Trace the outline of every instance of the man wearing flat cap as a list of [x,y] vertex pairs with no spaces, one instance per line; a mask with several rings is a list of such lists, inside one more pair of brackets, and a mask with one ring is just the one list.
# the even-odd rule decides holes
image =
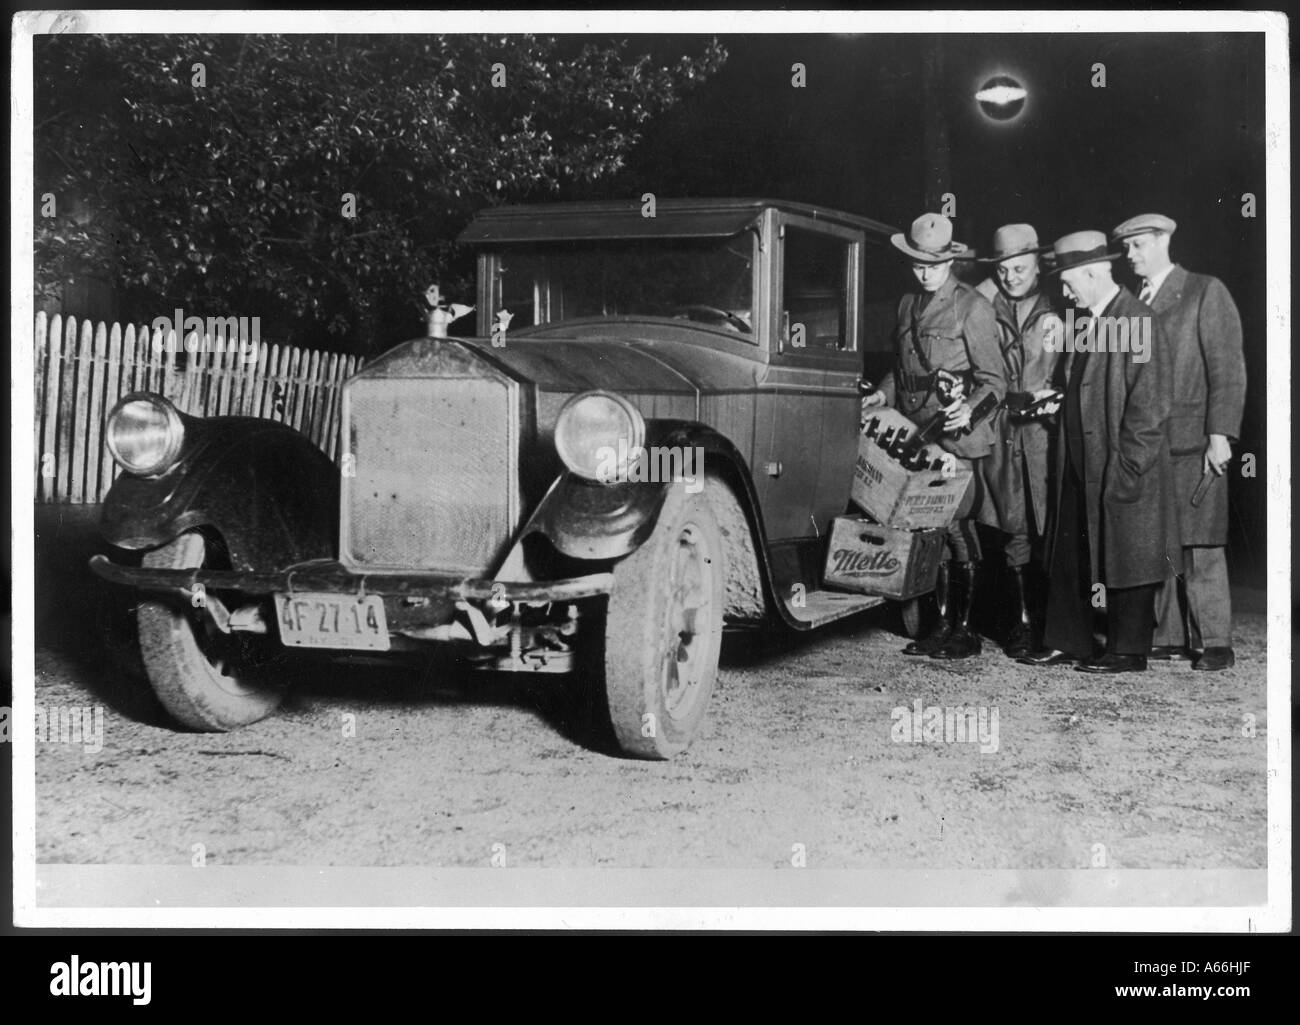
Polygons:
[[[952,240],[952,223],[941,214],[927,213],[916,219],[907,234],[895,234],[890,240],[909,260],[920,289],[901,298],[897,314],[895,367],[881,382],[877,390],[866,397],[863,406],[891,405],[920,425],[939,412],[946,414],[941,446],[959,460],[975,461],[987,458],[994,444],[994,431],[986,420],[972,425],[972,410],[990,393],[1000,402],[1006,391],[1005,378],[993,308],[983,296],[951,274],[954,258],[970,259],[969,248]],[[981,509],[983,486],[978,469],[948,531],[948,559],[941,564],[936,593],[941,615],[932,632],[905,647],[905,653],[945,659],[967,658],[981,651],[979,634],[971,630],[971,616],[981,552],[973,521]]]
[[[991,420],[997,439],[988,459],[983,462],[987,501],[996,512],[998,528],[1010,536],[1004,552],[1014,585],[1016,620],[1002,647],[1007,655],[1016,659],[1036,649],[1044,595],[1041,570],[1048,499],[1049,432],[1043,414],[1032,409],[1033,401],[1052,395],[1061,349],[1046,342],[1052,331],[1062,330],[1061,320],[1047,294],[1040,287],[1040,254],[1051,247],[1041,246],[1033,225],[1011,224],[1000,227],[994,235],[992,254],[979,262],[993,265],[993,274],[976,287],[994,307],[1007,381],[1007,405]],[[1031,574],[1031,560],[1040,572]]]
[[1215,277],[1190,273],[1170,260],[1169,249],[1176,222],[1161,214],[1144,214],[1128,219],[1113,230],[1112,238],[1122,245],[1130,267],[1142,283],[1141,296],[1153,309],[1172,353],[1174,407],[1168,428],[1183,552],[1184,576],[1167,580],[1157,594],[1155,635],[1152,658],[1193,659],[1193,669],[1207,671],[1223,670],[1233,665],[1230,598],[1225,550],[1228,522],[1228,481],[1219,479],[1230,469],[1232,441],[1238,437],[1245,402],[1246,378],[1240,317],[1227,288]]
[[[1092,316],[1065,339],[1067,363],[1057,461],[1059,482],[1043,650],[1019,659],[1035,666],[1077,662],[1076,670],[1095,673],[1145,672],[1153,633],[1155,589],[1182,562],[1169,461],[1167,424],[1172,406],[1169,349],[1151,309],[1113,281],[1112,263],[1119,255],[1108,251],[1106,235],[1097,231],[1080,231],[1057,240],[1053,248],[1065,298]],[[1098,582],[1104,586],[1107,628],[1105,653],[1093,654],[1093,600]],[[1129,344],[1134,331],[1142,346]]]

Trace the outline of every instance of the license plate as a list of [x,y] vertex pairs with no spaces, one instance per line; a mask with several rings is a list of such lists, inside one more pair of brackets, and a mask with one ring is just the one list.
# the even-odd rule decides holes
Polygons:
[[373,594],[359,599],[355,596],[324,593],[297,593],[292,595],[275,594],[274,598],[282,643],[288,646],[389,651],[390,643],[382,597]]

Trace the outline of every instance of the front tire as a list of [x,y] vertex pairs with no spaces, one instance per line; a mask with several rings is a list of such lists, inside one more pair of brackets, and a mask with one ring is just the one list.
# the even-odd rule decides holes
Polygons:
[[[166,710],[183,725],[202,731],[225,732],[253,723],[269,715],[282,702],[283,690],[266,679],[255,658],[259,638],[238,634],[224,635],[211,623],[206,614],[180,599],[152,599],[141,602],[137,614],[141,654],[151,687]],[[196,568],[210,565],[210,543],[201,533],[189,532],[143,557],[143,566],[159,568]]]
[[716,518],[702,494],[688,495],[680,482],[672,484],[653,533],[641,547],[614,567],[614,580],[605,623],[604,666],[605,688],[611,722],[620,748],[629,755],[650,759],[668,759],[685,750],[702,723],[716,678],[721,642],[725,580],[722,540]]

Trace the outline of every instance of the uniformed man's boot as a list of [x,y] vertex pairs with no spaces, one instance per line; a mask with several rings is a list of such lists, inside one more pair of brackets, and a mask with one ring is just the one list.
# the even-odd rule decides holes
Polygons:
[[947,640],[953,629],[952,612],[950,563],[946,561],[940,563],[934,594],[938,604],[939,614],[938,619],[931,631],[923,637],[913,640],[903,649],[903,653],[909,655],[930,655]]
[[1037,649],[1038,645],[1036,641],[1027,593],[1029,583],[1023,566],[1012,566],[1010,571],[1013,578],[1016,603],[1017,620],[1010,630],[1003,648],[1005,654],[1011,658],[1019,658]]
[[954,625],[947,639],[930,654],[932,658],[948,660],[962,659],[978,654],[983,650],[979,634],[971,630],[971,616],[976,588],[978,563],[960,563],[955,574],[961,581],[955,587],[954,614]]

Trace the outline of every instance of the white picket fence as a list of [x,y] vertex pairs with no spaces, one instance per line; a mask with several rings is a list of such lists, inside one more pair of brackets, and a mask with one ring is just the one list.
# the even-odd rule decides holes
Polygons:
[[178,344],[175,332],[118,324],[95,323],[39,313],[35,323],[35,421],[37,500],[41,502],[96,503],[102,500],[118,471],[103,442],[104,418],[120,397],[135,391],[162,393],[184,412],[197,416],[238,415],[274,419],[301,430],[334,460],[338,458],[341,384],[361,366],[361,358],[291,346],[257,344],[255,360],[241,356],[240,346],[195,334]]

